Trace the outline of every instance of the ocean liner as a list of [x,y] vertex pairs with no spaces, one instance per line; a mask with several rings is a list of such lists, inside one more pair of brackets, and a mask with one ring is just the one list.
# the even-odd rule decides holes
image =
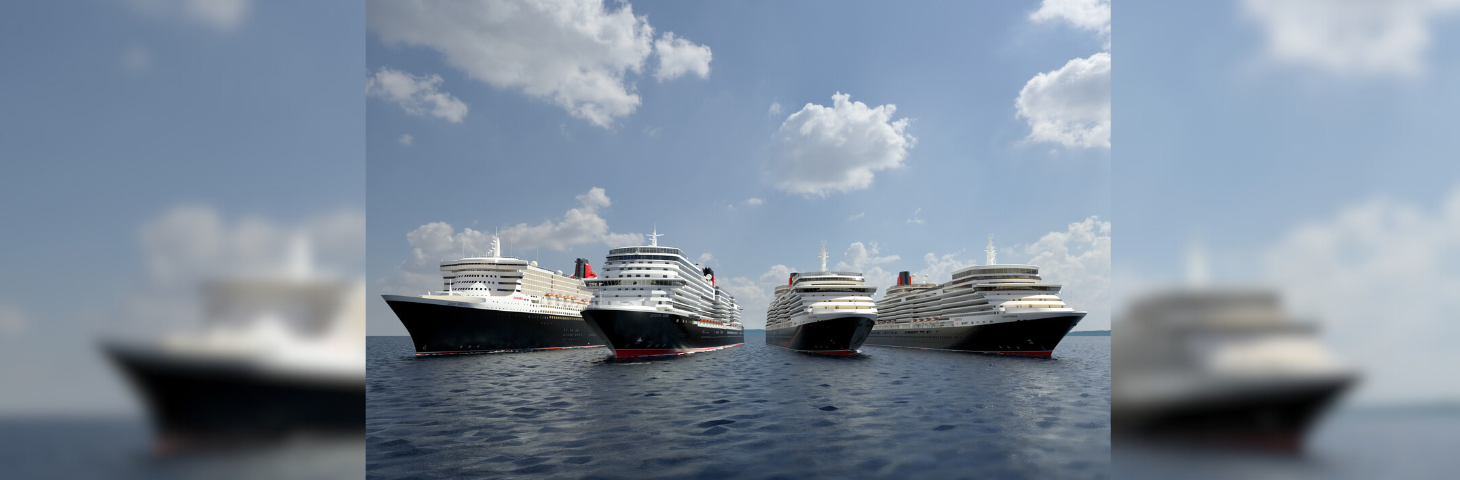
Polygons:
[[584,322],[579,313],[589,304],[592,295],[582,281],[597,277],[586,260],[578,259],[572,277],[538,267],[536,262],[501,255],[500,239],[493,235],[490,252],[485,256],[464,258],[442,262],[440,266],[443,276],[444,290],[417,296],[382,295],[409,333],[418,355],[450,354],[593,347],[602,346],[602,342]]
[[651,236],[650,245],[611,249],[606,259],[601,277],[585,281],[595,295],[582,315],[590,329],[611,348],[617,358],[686,354],[743,345],[744,329],[740,321],[740,308],[732,297],[717,286],[713,270],[690,262],[682,251],[676,248],[658,246],[657,229]]
[[109,339],[100,345],[141,398],[155,427],[157,449],[164,453],[198,447],[278,438],[295,434],[360,434],[365,416],[364,319],[365,283],[313,274],[303,242],[297,241],[293,253],[295,270],[286,274],[219,278],[202,283],[203,314],[200,331],[176,331],[148,341]]
[[896,285],[889,288],[877,307],[881,313],[866,345],[1025,355],[1049,358],[1058,343],[1087,314],[1067,307],[1058,295],[1062,286],[1042,283],[1038,267],[1029,265],[997,264],[993,242],[990,236],[986,265],[970,267],[953,272],[951,281],[942,284],[918,283],[905,271],[899,273]]
[[878,316],[878,310],[871,297],[877,287],[865,285],[862,273],[827,271],[825,246],[823,242],[820,258],[821,270],[816,272],[792,273],[787,284],[776,288],[774,300],[767,310],[766,339],[767,344],[793,350],[838,355],[848,355],[856,352],[868,338]]
[[1112,344],[1114,369],[1120,373],[1112,378],[1112,433],[1127,439],[1257,448],[1266,450],[1299,451],[1305,434],[1328,407],[1357,380],[1358,375],[1332,357],[1318,341],[1315,323],[1294,320],[1283,312],[1277,293],[1259,289],[1203,287],[1155,293],[1134,300]]

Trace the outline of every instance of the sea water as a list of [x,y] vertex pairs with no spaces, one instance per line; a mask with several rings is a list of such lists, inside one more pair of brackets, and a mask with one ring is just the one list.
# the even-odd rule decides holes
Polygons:
[[368,342],[366,472],[373,478],[736,478],[1107,478],[1110,459],[1110,337],[1067,337],[1048,359],[867,346],[848,358],[802,353],[765,345],[763,334],[747,334],[745,345],[712,352],[648,360],[616,361],[605,348],[451,356],[415,357],[409,337],[371,337]]

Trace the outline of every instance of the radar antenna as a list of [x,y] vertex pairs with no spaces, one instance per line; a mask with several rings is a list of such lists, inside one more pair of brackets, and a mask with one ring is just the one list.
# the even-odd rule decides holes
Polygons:
[[987,261],[987,265],[992,265],[996,264],[996,250],[993,243],[993,236],[991,233],[988,237],[989,241],[987,248],[986,246]]

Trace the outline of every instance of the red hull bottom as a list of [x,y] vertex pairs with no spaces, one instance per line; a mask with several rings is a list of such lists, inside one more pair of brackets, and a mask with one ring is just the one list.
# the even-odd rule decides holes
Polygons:
[[1036,351],[983,351],[965,350],[943,349],[918,347],[914,347],[890,345],[881,345],[868,343],[867,345],[872,346],[900,348],[906,348],[941,351],[953,351],[974,353],[1014,355],[1027,356],[1041,358],[1052,358],[1052,350]]
[[615,357],[620,359],[633,358],[656,356],[665,356],[682,355],[722,349],[743,345],[743,343],[715,347],[687,349],[620,349],[614,351]]
[[417,356],[442,355],[469,354],[492,353],[520,352],[533,351],[555,350],[564,349],[591,348],[599,348],[606,345],[591,345],[589,346],[553,347],[542,348],[522,349],[492,350],[477,350],[455,351],[419,352],[416,353]]

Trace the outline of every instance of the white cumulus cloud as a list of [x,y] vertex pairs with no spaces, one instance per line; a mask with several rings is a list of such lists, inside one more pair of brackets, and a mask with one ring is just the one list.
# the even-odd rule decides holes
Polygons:
[[846,220],[849,221],[854,221],[862,218],[865,216],[865,212],[859,212],[859,213],[848,216]]
[[366,95],[380,97],[403,108],[409,114],[421,116],[429,115],[455,123],[461,122],[468,112],[468,105],[446,92],[437,90],[444,80],[438,75],[419,76],[385,67],[381,67],[376,74],[367,78]]
[[1028,139],[1035,142],[1053,142],[1072,148],[1109,148],[1111,128],[1111,55],[1107,52],[1100,52],[1089,57],[1074,59],[1058,70],[1038,74],[1026,83],[1016,101],[1016,116],[1026,120],[1031,129]]
[[907,118],[893,120],[896,107],[892,104],[870,107],[863,103],[850,101],[850,95],[838,92],[833,97],[833,105],[829,107],[809,103],[786,119],[773,138],[776,151],[770,171],[772,184],[783,191],[811,196],[862,189],[870,186],[877,171],[901,166],[917,139],[906,132],[910,122]]
[[687,73],[693,73],[703,79],[709,77],[712,54],[710,47],[695,44],[683,38],[677,38],[673,32],[666,32],[661,38],[655,41],[654,45],[655,53],[659,59],[659,67],[654,75],[657,80],[662,81],[675,79]]
[[746,200],[745,203],[750,206],[758,206],[763,204],[764,202],[762,199],[753,197]]
[[774,299],[773,292],[775,286],[787,284],[790,273],[798,270],[784,265],[774,265],[758,278],[736,277],[726,280],[718,281],[718,285],[736,299],[736,304],[743,308],[741,321],[748,328],[764,328],[766,310]]
[[129,323],[116,323],[117,328],[141,331],[161,330],[186,325],[196,325],[200,312],[196,292],[199,284],[221,278],[310,274],[358,275],[364,272],[365,214],[360,210],[345,210],[309,217],[297,223],[284,223],[267,217],[249,216],[231,219],[216,208],[208,205],[178,205],[143,223],[136,234],[147,274],[144,281],[137,282],[125,300],[120,317]]
[[1265,36],[1267,56],[1276,61],[1320,68],[1331,73],[1403,77],[1421,74],[1425,69],[1424,56],[1431,42],[1433,24],[1441,17],[1460,10],[1460,0],[1244,0],[1244,12],[1261,26]]
[[413,144],[413,136],[409,134],[403,134],[397,141],[402,145],[406,145],[408,146]]
[[863,271],[868,268],[887,263],[894,262],[901,259],[898,255],[879,256],[880,250],[877,242],[873,241],[865,244],[861,242],[852,242],[843,254],[843,260],[837,263],[835,269],[843,271]]
[[1025,263],[1039,266],[1041,274],[1045,281],[1062,285],[1061,298],[1073,308],[1090,312],[1077,329],[1110,329],[1111,295],[1111,223],[1092,216],[1082,221],[1069,224],[1065,230],[1048,233],[1032,244],[1014,246],[1013,251],[1028,259]]
[[1039,9],[1030,15],[1030,19],[1035,22],[1062,21],[1077,28],[1103,33],[1110,33],[1111,4],[1110,0],[1044,0]]
[[[328,271],[341,272],[359,270],[364,249],[364,212],[347,210],[311,218],[297,225],[282,224],[269,218],[249,216],[230,221],[218,209],[205,205],[182,205],[174,207],[143,224],[137,234],[151,281],[160,285],[193,284],[201,280],[223,276],[279,273],[293,267],[297,254],[307,253],[311,264]],[[306,252],[297,251],[298,246],[308,247]]]
[[925,223],[925,219],[919,218],[918,215],[920,214],[921,208],[916,209],[911,218],[907,219],[906,223],[911,224],[921,224]]
[[[643,234],[610,233],[607,222],[597,213],[612,204],[604,189],[595,187],[576,197],[580,205],[567,211],[560,220],[546,220],[536,226],[522,223],[500,230],[498,234],[506,254],[517,256],[514,252],[527,252],[540,248],[564,250],[575,245],[598,243],[611,247],[643,244]],[[439,262],[446,259],[485,254],[489,249],[491,233],[463,227],[459,232],[447,222],[433,222],[421,226],[405,235],[412,249],[407,259],[398,266],[396,275],[384,288],[384,293],[408,293],[441,289]]]
[[616,119],[633,113],[642,101],[627,75],[640,73],[660,42],[660,80],[694,72],[702,77],[709,74],[710,49],[666,34],[657,43],[647,17],[635,16],[629,2],[604,2],[600,0],[516,0],[474,1],[376,0],[367,4],[367,26],[385,43],[431,48],[442,53],[446,62],[477,80],[502,89],[519,91],[563,108],[573,116],[604,128],[612,128]]
[[782,105],[777,101],[773,101],[768,110],[767,115],[771,117],[779,116],[782,112]]
[[884,269],[882,265],[894,263],[902,258],[897,255],[878,256],[881,252],[876,241],[867,243],[857,242],[851,243],[848,248],[843,254],[843,259],[836,264],[833,270],[857,272],[862,273],[867,284],[881,287],[876,298],[881,298],[880,294],[884,291],[886,286],[890,285],[894,282],[895,276],[894,272]]
[[1322,337],[1331,344],[1339,358],[1358,365],[1366,373],[1357,396],[1362,401],[1425,401],[1460,398],[1460,383],[1433,381],[1437,378],[1453,378],[1453,367],[1460,363],[1460,352],[1452,347],[1453,339],[1460,334],[1460,323],[1455,323],[1453,292],[1460,292],[1460,197],[1458,186],[1435,209],[1379,197],[1342,208],[1329,217],[1310,220],[1290,229],[1264,253],[1270,283],[1280,288],[1286,307],[1299,316],[1320,322]]
[[576,196],[581,206],[567,211],[560,221],[545,220],[536,226],[522,223],[503,229],[499,233],[503,241],[521,248],[544,248],[562,251],[574,245],[593,243],[601,243],[611,248],[643,244],[644,238],[642,234],[632,233],[610,233],[607,222],[598,215],[599,210],[611,206],[611,201],[603,188],[594,187],[584,194]]
[[141,14],[164,18],[176,18],[204,25],[225,32],[234,30],[246,20],[251,6],[249,0],[129,0],[128,3]]

